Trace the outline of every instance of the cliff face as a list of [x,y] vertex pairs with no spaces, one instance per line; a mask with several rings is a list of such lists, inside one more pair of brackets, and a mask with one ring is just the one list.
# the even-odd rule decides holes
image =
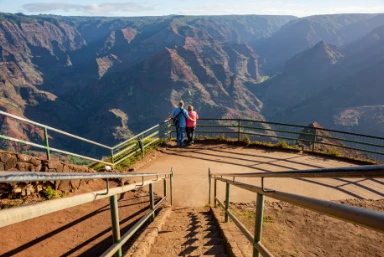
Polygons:
[[[201,117],[246,118],[264,120],[266,116],[276,119],[283,117],[275,114],[289,114],[290,121],[303,124],[313,115],[319,115],[320,122],[328,127],[330,123],[325,121],[335,113],[332,106],[329,114],[317,112],[319,108],[308,106],[309,111],[297,112],[295,108],[304,106],[305,100],[318,99],[327,90],[340,82],[353,84],[353,88],[360,92],[363,82],[378,86],[375,80],[382,74],[372,67],[381,65],[382,48],[378,44],[382,31],[377,27],[370,36],[346,48],[343,44],[351,42],[384,22],[381,15],[332,15],[316,16],[299,19],[291,16],[260,16],[256,15],[234,16],[175,16],[124,18],[37,16],[0,14],[0,109],[86,137],[109,144],[113,144],[163,120],[180,99],[195,106]],[[41,130],[28,134],[30,127],[3,118],[0,129],[6,134],[22,135],[26,138],[41,142]],[[333,99],[331,105],[343,101],[346,87],[334,87],[338,100],[328,95],[327,99]],[[369,74],[365,81],[360,77],[351,82],[351,74]],[[286,63],[285,70],[279,75],[274,67]],[[369,101],[369,92],[363,91],[364,102]],[[261,84],[267,78],[266,74],[277,75]],[[359,33],[352,35],[353,27]],[[343,104],[343,108],[356,107]],[[66,144],[58,139],[56,144]],[[380,101],[375,101],[375,105],[381,106]],[[330,110],[327,105],[321,110]]]
[[[245,87],[245,83],[258,83],[261,78],[258,55],[246,43],[270,35],[285,23],[295,18],[290,16],[231,16],[197,17],[176,16],[139,18],[99,18],[39,16],[0,14],[0,109],[78,134],[110,144],[130,137],[133,132],[138,132],[164,119],[177,101],[183,99],[189,104],[194,104],[196,108],[203,116],[232,117],[254,117],[262,119],[261,110],[261,102]],[[32,129],[26,125],[4,118],[1,124],[4,135],[23,135],[22,138],[41,141],[42,132],[37,129],[35,135],[26,133]]]

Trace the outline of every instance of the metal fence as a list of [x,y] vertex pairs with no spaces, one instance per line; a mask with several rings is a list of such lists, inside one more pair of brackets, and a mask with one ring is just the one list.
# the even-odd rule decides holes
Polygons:
[[[0,135],[0,139],[6,140],[30,147],[45,150],[47,160],[50,160],[52,152],[65,155],[79,158],[95,162],[113,166],[121,163],[125,160],[135,155],[140,153],[144,155],[146,148],[157,143],[164,138],[168,138],[169,130],[169,120],[165,121],[119,144],[113,147],[71,134],[67,132],[42,124],[14,115],[1,111],[0,110],[0,115],[31,125],[35,126],[43,131],[44,135],[44,143],[40,143],[24,140],[6,135]],[[76,140],[73,142],[86,144],[85,150],[85,154],[74,153],[74,147],[68,146],[69,150],[62,150],[66,147],[60,144],[60,148],[51,147],[52,139],[59,137],[66,137],[66,140]],[[95,157],[90,154],[94,151],[93,147],[102,148],[105,157]],[[50,137],[51,134],[55,134],[54,138]],[[71,141],[68,142],[67,145],[71,145]]]
[[[273,257],[273,254],[261,243],[264,207],[264,196],[270,197],[278,200],[290,203],[294,205],[362,226],[379,232],[384,233],[384,213],[346,205],[288,193],[281,192],[264,188],[264,178],[336,178],[362,178],[384,178],[384,165],[375,165],[373,166],[367,166],[327,169],[308,170],[268,173],[212,173],[208,170],[209,184],[209,204],[211,204],[211,181],[214,180],[213,191],[214,206],[220,205],[225,211],[225,222],[228,222],[230,218],[246,237],[253,246],[253,257],[263,256]],[[255,232],[254,237],[230,210],[230,186],[232,185],[252,192],[257,193],[255,225]],[[261,178],[261,187],[235,181],[239,177],[257,177]],[[217,180],[226,183],[225,203],[220,201],[217,196]]]
[[[201,139],[205,138],[226,139],[235,140],[253,143],[260,143],[279,144],[283,147],[287,146],[314,152],[322,152],[337,156],[341,156],[367,160],[372,159],[379,162],[384,161],[384,138],[334,130],[317,127],[295,125],[262,121],[238,119],[207,119],[203,118],[198,120],[196,130],[196,137]],[[172,130],[175,134],[175,129]]]
[[[213,119],[203,118],[198,121],[196,129],[196,138],[211,138],[242,141],[250,143],[278,144],[282,147],[288,147],[306,150],[307,151],[327,153],[328,154],[366,160],[372,159],[379,162],[384,161],[384,138],[359,134],[308,126],[303,126],[271,122],[253,120],[237,119]],[[152,127],[113,147],[109,146],[68,133],[64,131],[4,112],[0,110],[1,115],[26,123],[34,125],[38,127],[44,131],[44,144],[40,144],[23,140],[5,135],[0,135],[0,139],[11,141],[21,144],[45,150],[48,160],[51,152],[72,156],[112,166],[122,164],[127,159],[133,156],[145,154],[146,149],[173,135],[176,131],[168,119],[163,122]],[[66,150],[50,147],[50,138],[48,133],[55,133],[77,141],[90,145],[87,149],[86,154],[74,153],[72,149]],[[91,147],[95,147],[102,148],[106,153],[104,158],[96,158],[89,154],[92,150]]]
[[[0,183],[10,183],[40,181],[87,179],[106,179],[106,190],[87,193],[38,203],[5,209],[0,211],[0,228],[61,210],[109,197],[110,201],[111,220],[113,239],[113,245],[102,254],[102,256],[111,256],[122,257],[122,247],[132,236],[138,229],[144,225],[147,220],[155,218],[155,212],[159,207],[168,197],[168,191],[170,198],[170,203],[172,206],[173,200],[172,188],[173,178],[172,170],[167,173],[131,174],[99,173],[94,174],[86,173],[76,173],[22,172],[0,172]],[[147,213],[131,228],[125,234],[121,236],[120,232],[117,195],[149,185],[149,193],[150,211]],[[109,188],[109,179],[128,178],[140,178],[142,182],[119,187]],[[153,184],[163,180],[164,196],[155,204],[153,189]],[[169,190],[167,187],[167,180],[169,180]],[[144,178],[151,178],[146,180]]]

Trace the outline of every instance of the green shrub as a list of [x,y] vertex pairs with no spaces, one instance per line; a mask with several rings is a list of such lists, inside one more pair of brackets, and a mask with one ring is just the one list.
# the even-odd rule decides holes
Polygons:
[[249,137],[248,136],[244,136],[243,139],[242,137],[240,141],[245,144],[248,145],[252,142],[251,141]]
[[335,149],[327,149],[326,153],[332,156],[336,156],[337,157],[342,155],[343,154]]
[[279,141],[275,146],[278,148],[287,149],[285,148],[290,148],[286,141]]
[[49,200],[57,197],[57,193],[54,189],[53,190],[51,186],[49,186],[44,189],[44,193],[47,198],[48,200],[49,198]]

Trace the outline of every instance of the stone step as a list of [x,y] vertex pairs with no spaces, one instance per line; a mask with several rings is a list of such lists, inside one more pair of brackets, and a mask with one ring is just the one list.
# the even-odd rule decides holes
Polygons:
[[158,234],[155,245],[152,246],[151,253],[147,256],[152,257],[195,256],[210,256],[227,257],[223,240],[220,235],[218,226],[211,213],[200,209],[181,208],[173,211],[172,213],[165,222]]
[[181,238],[179,239],[186,238],[209,238],[220,237],[220,233],[217,231],[204,231],[198,232],[190,231],[184,232],[186,231],[178,231],[172,232],[174,231],[162,231],[164,230],[160,231],[158,237],[163,237],[175,239]]
[[222,245],[204,246],[194,246],[190,245],[184,246],[173,245],[175,246],[161,247],[157,246],[155,247],[151,250],[151,254],[161,254],[165,257],[166,256],[198,256],[205,255],[222,256],[226,255],[225,249]]

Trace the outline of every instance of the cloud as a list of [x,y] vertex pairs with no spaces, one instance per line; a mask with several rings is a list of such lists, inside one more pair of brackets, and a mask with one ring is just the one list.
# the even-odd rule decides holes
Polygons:
[[383,13],[384,11],[384,2],[383,0],[383,5],[375,6],[349,6],[338,8],[331,8],[329,11],[329,13]]
[[39,2],[35,3],[29,3],[22,6],[23,9],[31,13],[46,13],[56,11],[63,11],[67,12],[74,11],[83,12],[92,15],[98,15],[102,14],[103,15],[116,12],[141,12],[150,10],[154,10],[152,6],[147,6],[132,2],[118,3],[107,3],[87,5],[83,5],[60,3],[44,3]]
[[[306,6],[302,6],[295,4],[287,4],[280,1],[274,1],[270,1],[255,2],[241,1],[239,3],[227,4],[222,3],[214,4],[208,4],[198,5],[192,6],[187,9],[182,10],[178,13],[187,15],[190,14],[208,15],[223,14],[264,14],[283,15],[287,15],[304,16],[313,14]],[[270,6],[279,6],[278,8],[274,8]]]

